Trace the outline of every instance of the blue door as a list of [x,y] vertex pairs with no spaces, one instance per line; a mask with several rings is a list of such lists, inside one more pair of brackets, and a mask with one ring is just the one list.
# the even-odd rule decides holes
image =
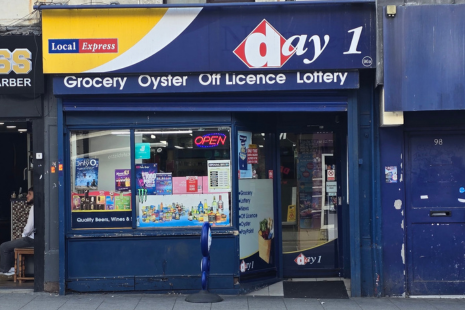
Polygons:
[[408,291],[410,295],[453,295],[465,293],[465,133],[440,131],[429,133],[412,133],[407,136],[406,181],[406,253],[408,276]]

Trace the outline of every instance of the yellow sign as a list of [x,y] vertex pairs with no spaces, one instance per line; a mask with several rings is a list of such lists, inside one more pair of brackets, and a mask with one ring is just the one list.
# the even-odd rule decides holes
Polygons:
[[288,205],[287,220],[287,222],[292,222],[296,221],[296,206],[294,205]]
[[44,73],[99,73],[110,72],[129,67],[146,59],[161,50],[182,33],[197,16],[202,8],[139,8],[113,9],[55,9],[42,11],[43,63]]

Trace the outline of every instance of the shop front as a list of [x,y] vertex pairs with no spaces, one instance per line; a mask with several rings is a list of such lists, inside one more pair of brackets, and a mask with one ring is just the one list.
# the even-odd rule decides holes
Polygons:
[[[371,159],[359,154],[360,148],[371,148],[370,142],[359,142],[362,128],[373,123],[374,4],[339,4],[315,5],[294,3],[277,5],[259,4],[243,8],[236,5],[175,7],[70,7],[65,9],[43,6],[44,73],[53,75],[53,91],[58,100],[59,126],[59,146],[60,206],[61,231],[60,250],[60,291],[165,291],[188,292],[201,289],[199,229],[205,221],[212,225],[211,270],[208,287],[213,292],[236,294],[285,278],[350,277],[361,265],[351,263],[351,246],[360,258],[360,239],[350,237],[361,232],[350,228],[350,220],[358,226],[361,219],[350,217],[359,207],[359,178],[371,178],[369,171],[358,171],[362,161]],[[355,275],[355,288],[361,294],[361,274],[359,270]],[[347,200],[351,192],[351,210]]]
[[26,199],[28,188],[36,186],[36,198],[34,203],[37,216],[36,226],[39,232],[35,236],[35,244],[36,254],[33,259],[28,258],[26,265],[26,274],[35,276],[36,282],[28,281],[19,285],[2,277],[0,281],[0,289],[21,288],[41,290],[44,276],[43,266],[44,254],[44,234],[43,230],[44,222],[41,218],[44,213],[43,198],[43,184],[39,177],[43,171],[35,157],[35,153],[43,154],[43,116],[42,95],[44,91],[44,81],[41,69],[42,65],[42,58],[41,37],[33,35],[10,35],[1,37],[0,44],[0,143],[3,147],[0,157],[0,169],[2,176],[0,183],[0,244],[15,239],[21,238],[31,206],[27,204]]
[[[464,179],[465,159],[464,103],[465,93],[463,86],[465,82],[463,41],[465,42],[463,14],[465,14],[465,5],[421,5],[414,7],[391,7],[395,14],[384,14],[385,78],[385,111],[399,113],[403,117],[396,127],[381,128],[380,137],[381,167],[385,170],[386,180],[382,182],[383,233],[390,236],[384,240],[384,269],[386,294],[403,296],[428,295],[463,295],[465,291],[465,261],[464,257],[465,231]],[[448,16],[447,20],[438,21],[441,16]]]

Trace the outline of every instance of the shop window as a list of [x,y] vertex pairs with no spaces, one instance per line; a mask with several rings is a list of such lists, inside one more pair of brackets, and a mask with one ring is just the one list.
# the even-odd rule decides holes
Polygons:
[[111,228],[132,227],[131,184],[130,136],[128,131],[124,133],[117,131],[76,131],[71,133],[70,140],[71,209],[72,229],[78,229]]
[[135,157],[137,228],[148,228],[201,227],[205,221],[215,226],[231,226],[231,205],[230,128],[185,128],[175,129],[135,130]]

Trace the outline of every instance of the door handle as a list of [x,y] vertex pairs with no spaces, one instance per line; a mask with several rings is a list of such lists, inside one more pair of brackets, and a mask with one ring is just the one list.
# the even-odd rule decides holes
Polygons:
[[430,211],[430,217],[450,217],[451,215],[451,211]]

